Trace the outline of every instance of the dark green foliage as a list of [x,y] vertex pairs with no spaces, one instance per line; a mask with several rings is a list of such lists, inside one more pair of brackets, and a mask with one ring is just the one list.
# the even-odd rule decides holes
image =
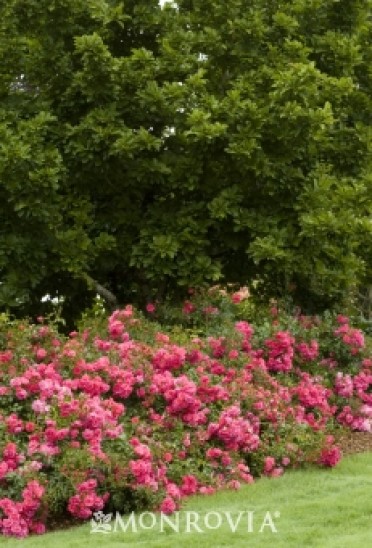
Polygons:
[[65,297],[64,315],[75,317],[87,306],[100,284],[113,293],[110,303],[145,300],[219,280],[250,283],[254,279],[259,292],[276,297],[291,291],[296,301],[307,308],[320,309],[341,301],[361,283],[371,283],[371,104],[371,0],[222,1],[218,0],[180,0],[177,6],[158,6],[156,1],[9,0],[2,9],[0,28],[0,298],[2,306],[21,313],[39,313],[42,295]]

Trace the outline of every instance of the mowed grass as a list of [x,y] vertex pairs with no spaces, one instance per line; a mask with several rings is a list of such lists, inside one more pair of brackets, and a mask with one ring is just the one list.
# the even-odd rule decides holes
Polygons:
[[[190,498],[180,513],[179,534],[168,525],[161,533],[159,514],[153,529],[146,530],[140,527],[137,518],[137,532],[118,530],[105,535],[101,533],[91,534],[90,523],[64,531],[50,533],[21,540],[0,537],[0,546],[6,548],[78,548],[82,547],[101,548],[137,547],[162,548],[186,548],[251,547],[300,548],[304,546],[318,548],[365,548],[372,545],[372,452],[346,457],[336,469],[315,469],[289,472],[280,478],[259,480],[253,485],[246,486],[239,491],[224,491],[212,496]],[[229,513],[234,522],[240,513],[244,512],[235,532],[232,532],[227,519],[222,519],[222,526],[212,531],[205,526],[204,519],[208,512]],[[190,528],[190,532],[186,532],[186,512],[198,512],[201,533]],[[262,528],[266,512],[271,513],[273,526],[269,522]],[[247,511],[254,512],[249,533]],[[213,526],[218,518],[210,514],[210,525]],[[145,525],[151,523],[151,515],[142,521]]]

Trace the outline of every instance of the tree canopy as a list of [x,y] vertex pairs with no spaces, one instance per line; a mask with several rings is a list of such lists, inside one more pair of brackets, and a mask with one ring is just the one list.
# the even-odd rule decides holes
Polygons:
[[43,295],[65,297],[65,311],[77,316],[97,290],[110,302],[134,301],[174,294],[185,288],[220,281],[256,283],[256,288],[268,296],[279,296],[291,289],[299,304],[322,308],[341,300],[354,285],[371,283],[371,213],[372,29],[370,0],[181,0],[161,6],[154,0],[8,0],[0,10],[0,305],[20,314],[38,312]]

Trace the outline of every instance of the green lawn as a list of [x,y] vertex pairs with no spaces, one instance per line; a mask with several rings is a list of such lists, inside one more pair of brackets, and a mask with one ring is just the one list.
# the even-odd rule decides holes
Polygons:
[[[117,530],[108,534],[91,534],[90,524],[67,530],[21,540],[0,538],[0,546],[6,548],[16,547],[35,548],[74,548],[87,547],[102,548],[137,547],[162,548],[263,547],[287,548],[292,547],[343,548],[372,546],[372,452],[345,458],[336,469],[320,470],[294,471],[276,479],[263,479],[238,491],[221,492],[214,496],[191,498],[180,513],[179,534],[168,527],[161,533],[159,520],[153,530],[143,530],[137,520],[137,532]],[[240,512],[245,512],[234,533],[226,518],[222,519],[222,525],[218,529],[208,530],[204,523],[205,514],[212,511],[220,513],[229,512],[233,523]],[[186,533],[186,512],[199,512],[199,522],[201,533],[194,530]],[[260,531],[266,512],[271,512],[272,525],[267,521],[262,533]],[[253,511],[252,532],[248,532],[247,511]],[[209,518],[211,527],[218,518],[211,514]],[[148,516],[143,525],[148,524],[152,516]],[[278,532],[273,532],[274,526]]]

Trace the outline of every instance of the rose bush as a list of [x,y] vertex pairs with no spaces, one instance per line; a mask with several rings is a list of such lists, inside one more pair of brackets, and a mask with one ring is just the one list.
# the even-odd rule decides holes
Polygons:
[[238,293],[215,294],[208,295],[209,305],[198,295],[192,296],[182,308],[187,327],[173,326],[167,329],[156,322],[159,304],[147,308],[148,319],[129,305],[109,316],[87,317],[78,330],[66,336],[61,335],[54,324],[39,318],[37,323],[3,321],[1,325],[0,379],[0,532],[21,538],[31,533],[42,533],[48,525],[69,515],[75,519],[88,519],[97,510],[126,512],[134,509],[156,508],[168,513],[179,508],[183,498],[198,493],[208,494],[222,488],[237,488],[261,475],[278,476],[287,468],[315,463],[325,466],[335,466],[342,456],[331,434],[338,427],[372,431],[372,361],[368,356],[363,335],[345,316],[316,318],[285,314],[275,306],[265,321],[255,326],[244,318],[244,304]]

